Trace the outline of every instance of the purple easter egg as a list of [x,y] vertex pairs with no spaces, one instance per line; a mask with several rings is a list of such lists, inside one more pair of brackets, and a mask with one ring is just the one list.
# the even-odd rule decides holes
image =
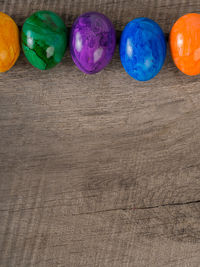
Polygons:
[[80,70],[88,74],[93,74],[98,72],[102,70],[111,60],[113,56],[115,50],[116,42],[116,33],[114,28],[111,22],[105,15],[95,12],[90,12],[84,14],[77,18],[72,27],[70,37],[70,50],[72,58],[74,62]]

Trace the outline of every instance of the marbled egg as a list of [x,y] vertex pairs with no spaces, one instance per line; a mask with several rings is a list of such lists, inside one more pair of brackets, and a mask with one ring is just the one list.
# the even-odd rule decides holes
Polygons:
[[90,12],[84,14],[77,18],[72,27],[70,37],[70,50],[72,58],[74,62],[80,70],[88,74],[93,74],[98,72],[102,70],[111,60],[113,56],[115,50],[116,42],[116,35],[115,30],[111,22],[105,15],[95,12]]
[[0,12],[0,72],[5,72],[9,70],[15,63],[19,56],[20,50],[19,32],[16,24],[12,18],[6,14],[2,12]]
[[158,74],[162,67],[164,63],[166,55],[166,42],[165,37],[162,30],[158,24],[152,20],[147,18],[137,18],[128,23],[124,29],[121,36],[120,45],[120,56],[123,67],[130,76],[139,81],[147,81],[151,79]]
[[182,71],[185,75],[195,75],[200,74],[200,14],[192,13],[185,15],[178,19],[171,29],[170,36],[170,48],[172,57],[178,69]]
[[26,20],[22,28],[22,47],[25,55],[29,62],[35,67],[39,69],[44,70],[49,69],[53,67],[61,61],[65,53],[67,44],[67,30],[65,25],[62,19],[58,15],[53,12],[49,11],[39,11],[34,13],[28,18]]

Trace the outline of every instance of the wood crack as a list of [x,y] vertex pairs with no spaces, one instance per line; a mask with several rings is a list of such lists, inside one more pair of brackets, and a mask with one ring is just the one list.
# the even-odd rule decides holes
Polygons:
[[107,212],[118,211],[124,211],[131,210],[131,208],[112,208],[114,209],[110,209],[100,210],[88,212],[78,213],[71,214],[74,216],[79,215],[87,215],[101,213]]
[[180,202],[174,203],[169,203],[160,205],[152,206],[141,207],[131,208],[115,208],[111,209],[99,210],[89,212],[77,213],[72,214],[73,216],[82,215],[86,215],[102,213],[107,212],[118,211],[122,211],[139,210],[145,210],[157,208],[169,206],[177,206],[193,204],[200,203],[200,200],[195,200],[197,201]]
[[196,200],[196,201],[180,202],[174,203],[168,203],[160,205],[152,206],[143,207],[133,208],[136,209],[140,209],[138,210],[143,209],[152,209],[161,207],[172,206],[176,206],[187,205],[191,204],[200,203],[200,200]]

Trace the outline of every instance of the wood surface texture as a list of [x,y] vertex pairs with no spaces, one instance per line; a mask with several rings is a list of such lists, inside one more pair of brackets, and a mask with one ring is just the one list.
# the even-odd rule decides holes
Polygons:
[[[72,62],[68,49],[67,53],[61,64],[49,71],[39,71],[29,64],[22,53],[16,65],[9,72],[0,75],[0,266],[5,267],[83,267],[126,267],[200,267],[200,76],[188,77],[178,71],[171,60],[169,49],[165,64],[159,75],[149,82],[137,82],[127,75],[121,65],[118,48],[110,65],[99,74],[88,76],[80,72]],[[20,26],[33,11],[48,9],[59,13],[69,27],[75,18],[83,12],[93,10],[105,13],[113,22],[117,30],[121,30],[128,22],[136,17],[145,16],[156,20],[167,34],[177,18],[188,12],[200,12],[200,0],[170,0],[67,0],[60,1],[28,0],[0,0],[0,10],[12,16]]]

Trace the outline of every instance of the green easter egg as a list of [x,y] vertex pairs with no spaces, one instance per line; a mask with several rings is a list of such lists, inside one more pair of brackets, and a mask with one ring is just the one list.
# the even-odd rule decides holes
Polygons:
[[22,42],[22,47],[25,55],[29,62],[35,67],[42,70],[50,69],[59,63],[62,59],[65,53],[67,45],[67,29],[62,19],[58,15],[53,12],[49,11],[39,11],[34,13],[29,17],[28,17],[23,25],[22,30],[21,36]]

